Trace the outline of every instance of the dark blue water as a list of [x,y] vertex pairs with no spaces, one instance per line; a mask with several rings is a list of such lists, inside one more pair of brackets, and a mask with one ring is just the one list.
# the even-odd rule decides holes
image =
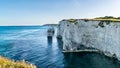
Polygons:
[[104,56],[96,53],[66,53],[64,54],[60,51],[62,51],[62,45],[61,40],[57,40],[55,36],[51,39],[52,38],[47,39],[47,33],[46,33],[48,28],[50,27],[46,26],[12,26],[10,27],[6,26],[1,26],[0,29],[0,55],[7,57],[11,59],[20,60],[24,59],[29,62],[34,64],[37,65],[38,68],[120,68],[120,62],[115,60]]

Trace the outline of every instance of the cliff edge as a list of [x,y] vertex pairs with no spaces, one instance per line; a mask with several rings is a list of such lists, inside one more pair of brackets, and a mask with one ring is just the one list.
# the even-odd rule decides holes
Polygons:
[[103,52],[105,55],[118,57],[119,60],[120,58],[120,21],[106,20],[88,19],[70,19],[68,20],[64,20],[60,21],[58,26],[57,35],[58,38],[62,38],[63,44],[63,50],[64,52],[85,51],[92,51],[90,50],[96,51]]

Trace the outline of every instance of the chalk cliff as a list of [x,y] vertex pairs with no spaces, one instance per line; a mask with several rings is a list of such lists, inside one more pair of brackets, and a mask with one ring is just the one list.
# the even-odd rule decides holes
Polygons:
[[119,59],[120,57],[120,22],[106,21],[94,20],[78,19],[71,19],[69,20],[64,20],[60,21],[57,32],[57,36],[58,38],[62,38],[63,44],[63,50],[66,51],[72,51],[81,50],[90,49],[103,51],[106,55],[111,54],[118,57]]

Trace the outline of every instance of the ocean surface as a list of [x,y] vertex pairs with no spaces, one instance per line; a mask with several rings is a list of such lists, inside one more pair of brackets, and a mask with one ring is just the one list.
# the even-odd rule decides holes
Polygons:
[[55,35],[53,38],[47,38],[47,29],[51,27],[49,26],[0,26],[0,55],[1,55],[8,58],[16,60],[23,60],[23,59],[27,61],[28,62],[35,64],[38,68],[120,68],[120,62],[110,58],[104,56],[96,53],[62,53],[62,45],[61,40],[57,40],[55,36],[56,36],[56,32]]

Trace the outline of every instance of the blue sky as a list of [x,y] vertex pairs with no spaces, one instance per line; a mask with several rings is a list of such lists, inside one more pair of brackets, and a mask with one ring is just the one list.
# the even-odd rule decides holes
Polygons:
[[80,18],[92,18],[102,16],[113,16],[117,17],[120,16],[120,0],[0,0],[0,25],[38,25],[50,23],[58,23],[60,20],[65,19],[75,18],[79,19]]

